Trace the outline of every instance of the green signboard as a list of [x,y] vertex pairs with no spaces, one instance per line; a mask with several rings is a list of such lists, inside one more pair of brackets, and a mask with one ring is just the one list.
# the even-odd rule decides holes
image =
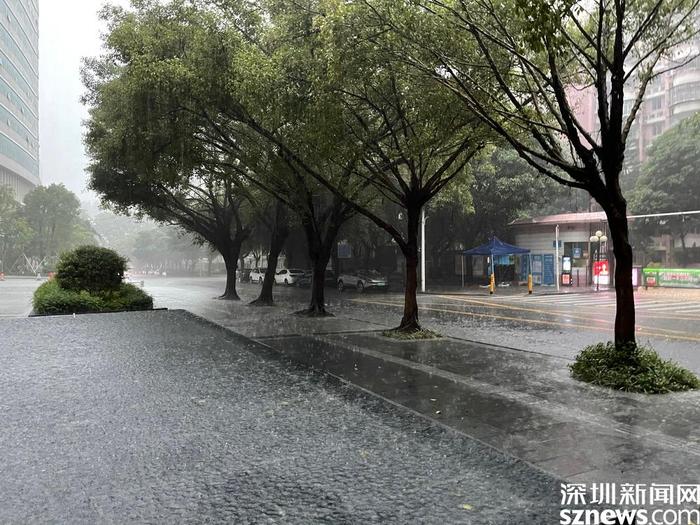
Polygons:
[[694,288],[700,288],[700,269],[680,269],[651,268],[643,270],[643,281],[646,287],[671,287]]

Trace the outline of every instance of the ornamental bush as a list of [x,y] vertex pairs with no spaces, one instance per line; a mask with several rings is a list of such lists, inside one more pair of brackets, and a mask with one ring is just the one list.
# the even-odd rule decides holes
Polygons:
[[122,283],[124,274],[127,268],[127,260],[116,252],[110,249],[94,246],[82,246],[72,251],[62,254],[57,265],[56,281],[62,290],[68,290],[77,292],[84,291],[95,293],[118,290]]
[[148,310],[153,308],[153,301],[151,297],[136,286],[128,284],[121,284],[117,290],[113,290],[95,293],[91,293],[85,290],[77,291],[63,289],[55,279],[42,284],[35,292],[33,299],[34,313],[44,315],[90,313],[141,310]]
[[617,346],[612,342],[590,345],[581,351],[570,368],[575,379],[598,385],[625,391],[641,393],[654,394],[700,389],[700,379],[690,371],[669,360],[665,360],[650,348],[640,345],[625,345]]

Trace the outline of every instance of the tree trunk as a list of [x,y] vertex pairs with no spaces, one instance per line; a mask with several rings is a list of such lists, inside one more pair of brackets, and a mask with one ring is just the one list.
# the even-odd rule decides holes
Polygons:
[[615,280],[616,302],[615,335],[615,342],[617,346],[636,343],[635,332],[635,315],[634,292],[632,281],[633,261],[633,252],[629,240],[628,221],[626,215],[626,205],[605,207],[613,243],[613,250],[615,258]]
[[223,295],[219,296],[219,299],[226,300],[241,300],[237,293],[236,284],[236,274],[238,263],[238,258],[230,255],[222,255],[225,263],[226,271],[226,287]]
[[304,230],[306,234],[309,246],[309,254],[312,264],[311,300],[307,309],[296,312],[295,314],[312,317],[323,317],[333,315],[325,309],[325,272],[329,262],[333,246],[339,229],[339,225],[330,225],[326,234],[322,239],[317,233],[313,225],[305,225]]
[[271,236],[268,258],[267,268],[262,287],[259,297],[249,304],[253,306],[274,306],[273,293],[274,278],[279,257],[289,233],[288,217],[287,216],[285,205],[278,202],[276,211],[275,222]]
[[313,261],[311,289],[311,300],[308,308],[297,313],[304,316],[317,317],[331,316],[332,314],[327,311],[325,307],[325,274],[328,263],[330,259],[330,250],[328,250],[326,256],[322,255]]
[[684,267],[689,264],[689,257],[686,242],[686,232],[681,231],[680,234],[681,245],[682,251],[681,250],[682,255],[682,259],[681,263]]
[[418,242],[418,234],[420,211],[420,206],[415,209],[407,208],[407,231],[406,248],[402,250],[405,258],[406,271],[405,278],[404,310],[401,322],[397,330],[404,332],[415,332],[421,330],[418,313],[417,292]]
[[236,289],[236,272],[241,248],[244,241],[251,233],[247,230],[239,230],[233,239],[229,239],[225,241],[225,246],[219,250],[224,260],[227,274],[226,287],[224,294],[218,299],[227,300],[241,300]]

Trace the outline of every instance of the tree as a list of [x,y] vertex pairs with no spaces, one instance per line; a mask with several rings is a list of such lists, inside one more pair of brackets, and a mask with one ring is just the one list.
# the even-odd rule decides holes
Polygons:
[[11,266],[15,259],[21,255],[32,239],[33,233],[26,220],[22,217],[20,205],[15,199],[13,190],[9,186],[0,185],[0,272],[4,272],[9,271]]
[[[177,69],[168,59],[181,51],[181,34],[167,24],[161,25],[152,17],[141,22],[120,8],[105,9],[103,15],[110,23],[110,31],[106,38],[108,53],[101,58],[87,61],[84,70],[84,82],[88,91],[83,100],[91,107],[84,142],[91,159],[89,186],[117,211],[128,214],[147,215],[158,222],[176,225],[187,230],[217,249],[224,259],[227,273],[226,288],[221,298],[237,300],[236,273],[242,244],[250,235],[255,193],[235,171],[226,167],[228,161],[199,138],[209,124],[187,112],[174,112],[172,106],[179,94],[168,82],[169,68]],[[136,54],[139,49],[149,49],[156,70],[147,75]]]
[[[272,35],[263,47],[257,44],[259,26],[239,2],[174,1],[165,4],[147,2],[136,4],[131,12],[116,8],[102,12],[111,29],[107,41],[110,52],[106,63],[93,65],[90,69],[96,74],[116,70],[122,77],[129,76],[129,90],[137,86],[143,95],[159,98],[158,115],[162,116],[160,129],[174,134],[177,139],[169,141],[168,146],[172,151],[170,165],[177,166],[195,150],[200,153],[200,166],[223,184],[236,178],[279,199],[298,215],[306,235],[314,273],[310,307],[304,312],[311,315],[326,315],[323,279],[338,228],[355,213],[340,197],[330,195],[321,185],[284,160],[286,153],[267,140],[272,130],[290,143],[297,141],[302,144],[303,132],[295,126],[294,114],[284,102],[287,93],[276,74],[273,61],[263,48],[275,44]],[[320,154],[317,164],[342,176],[346,169],[326,161]],[[140,133],[141,140],[149,138],[142,124],[131,130]],[[142,116],[152,112],[152,107],[146,104],[139,107]],[[176,152],[186,144],[188,155]]]
[[[402,38],[404,45],[403,58],[455,95],[516,150],[534,168],[565,186],[584,189],[600,204],[607,216],[616,259],[615,278],[617,304],[615,327],[615,344],[635,343],[635,314],[632,283],[632,254],[627,217],[627,204],[620,185],[626,142],[649,82],[661,73],[690,59],[673,53],[676,46],[694,34],[695,12],[699,0],[595,0],[589,3],[542,0],[518,0],[514,2],[418,0],[409,9],[378,1],[370,3],[387,28]],[[597,129],[586,129],[577,111],[581,88],[593,90],[597,104]]]
[[389,234],[401,249],[406,261],[406,280],[404,288],[404,312],[398,330],[410,332],[420,330],[417,300],[418,233],[423,209],[451,183],[464,175],[467,165],[491,138],[489,131],[449,90],[434,90],[430,79],[416,75],[411,67],[394,59],[395,55],[391,50],[395,44],[390,38],[381,46],[377,46],[377,28],[369,24],[363,7],[353,11],[338,2],[339,21],[325,29],[330,33],[327,53],[332,57],[331,70],[344,72],[336,84],[330,86],[345,108],[345,121],[349,135],[363,145],[364,153],[357,174],[360,180],[365,180],[386,199],[404,210],[406,219],[404,233],[391,222],[375,214],[368,206],[353,202],[357,210]]
[[[233,117],[277,148],[290,170],[317,181],[352,210],[365,216],[389,234],[401,249],[406,261],[406,275],[403,317],[397,330],[411,332],[420,330],[417,299],[418,234],[421,209],[463,171],[467,163],[483,146],[489,135],[474,115],[457,104],[458,99],[449,92],[433,90],[429,80],[418,77],[401,62],[395,61],[373,43],[374,27],[367,27],[364,11],[342,2],[318,2],[311,0],[290,6],[282,2],[272,2],[270,11],[276,47],[253,46],[258,61],[272,61],[273,93],[284,93],[277,106],[286,122],[294,122],[294,136],[279,132],[279,128],[267,122],[252,118],[249,111],[239,109]],[[395,217],[384,217],[375,212],[374,200],[376,196],[404,210],[405,222],[399,227]]]
[[[635,214],[653,214],[658,213],[700,210],[700,177],[697,170],[700,165],[700,113],[684,120],[655,140],[649,151],[649,157],[642,167],[642,172],[637,182],[631,204]],[[700,226],[700,216],[696,215],[662,217],[661,219],[648,219],[656,233],[667,233],[681,241],[684,262],[688,261],[688,251],[686,243],[687,233]],[[634,223],[635,228],[641,220]]]
[[77,197],[62,184],[52,184],[48,186],[39,186],[25,196],[22,216],[33,233],[31,241],[27,247],[28,255],[35,257],[41,261],[50,256],[57,256],[62,252],[83,244],[94,242],[94,233],[89,223],[80,217],[80,203]]
[[237,195],[232,185],[205,174],[191,173],[178,182],[167,182],[158,177],[141,176],[127,167],[128,163],[118,164],[114,155],[109,155],[110,161],[99,160],[105,151],[98,152],[99,139],[92,136],[89,140],[93,162],[90,166],[90,188],[97,192],[105,202],[109,202],[114,210],[125,214],[147,215],[158,222],[177,226],[196,235],[198,239],[211,245],[223,256],[227,275],[225,290],[220,299],[240,300],[236,289],[236,272],[242,244],[250,234],[251,228],[246,217],[249,204],[246,198]]
[[269,212],[269,207],[264,208],[258,216],[259,221],[265,226],[269,240],[269,246],[267,260],[267,267],[262,287],[259,296],[250,304],[254,306],[270,306],[274,305],[273,292],[274,278],[276,271],[280,253],[284,247],[285,242],[290,232],[289,220],[287,206],[279,199],[274,202],[269,204],[275,208],[271,218],[268,214]]

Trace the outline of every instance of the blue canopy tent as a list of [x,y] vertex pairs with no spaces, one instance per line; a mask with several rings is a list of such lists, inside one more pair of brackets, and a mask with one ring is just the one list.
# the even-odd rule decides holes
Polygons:
[[[530,250],[506,243],[494,236],[486,243],[463,252],[463,255],[476,256],[487,256],[490,258],[491,270],[491,280],[495,281],[494,272],[494,257],[508,255],[530,255]],[[531,273],[531,260],[528,256],[528,277]],[[490,293],[494,293],[493,286],[493,281],[490,286]],[[530,280],[527,285],[530,291]]]

